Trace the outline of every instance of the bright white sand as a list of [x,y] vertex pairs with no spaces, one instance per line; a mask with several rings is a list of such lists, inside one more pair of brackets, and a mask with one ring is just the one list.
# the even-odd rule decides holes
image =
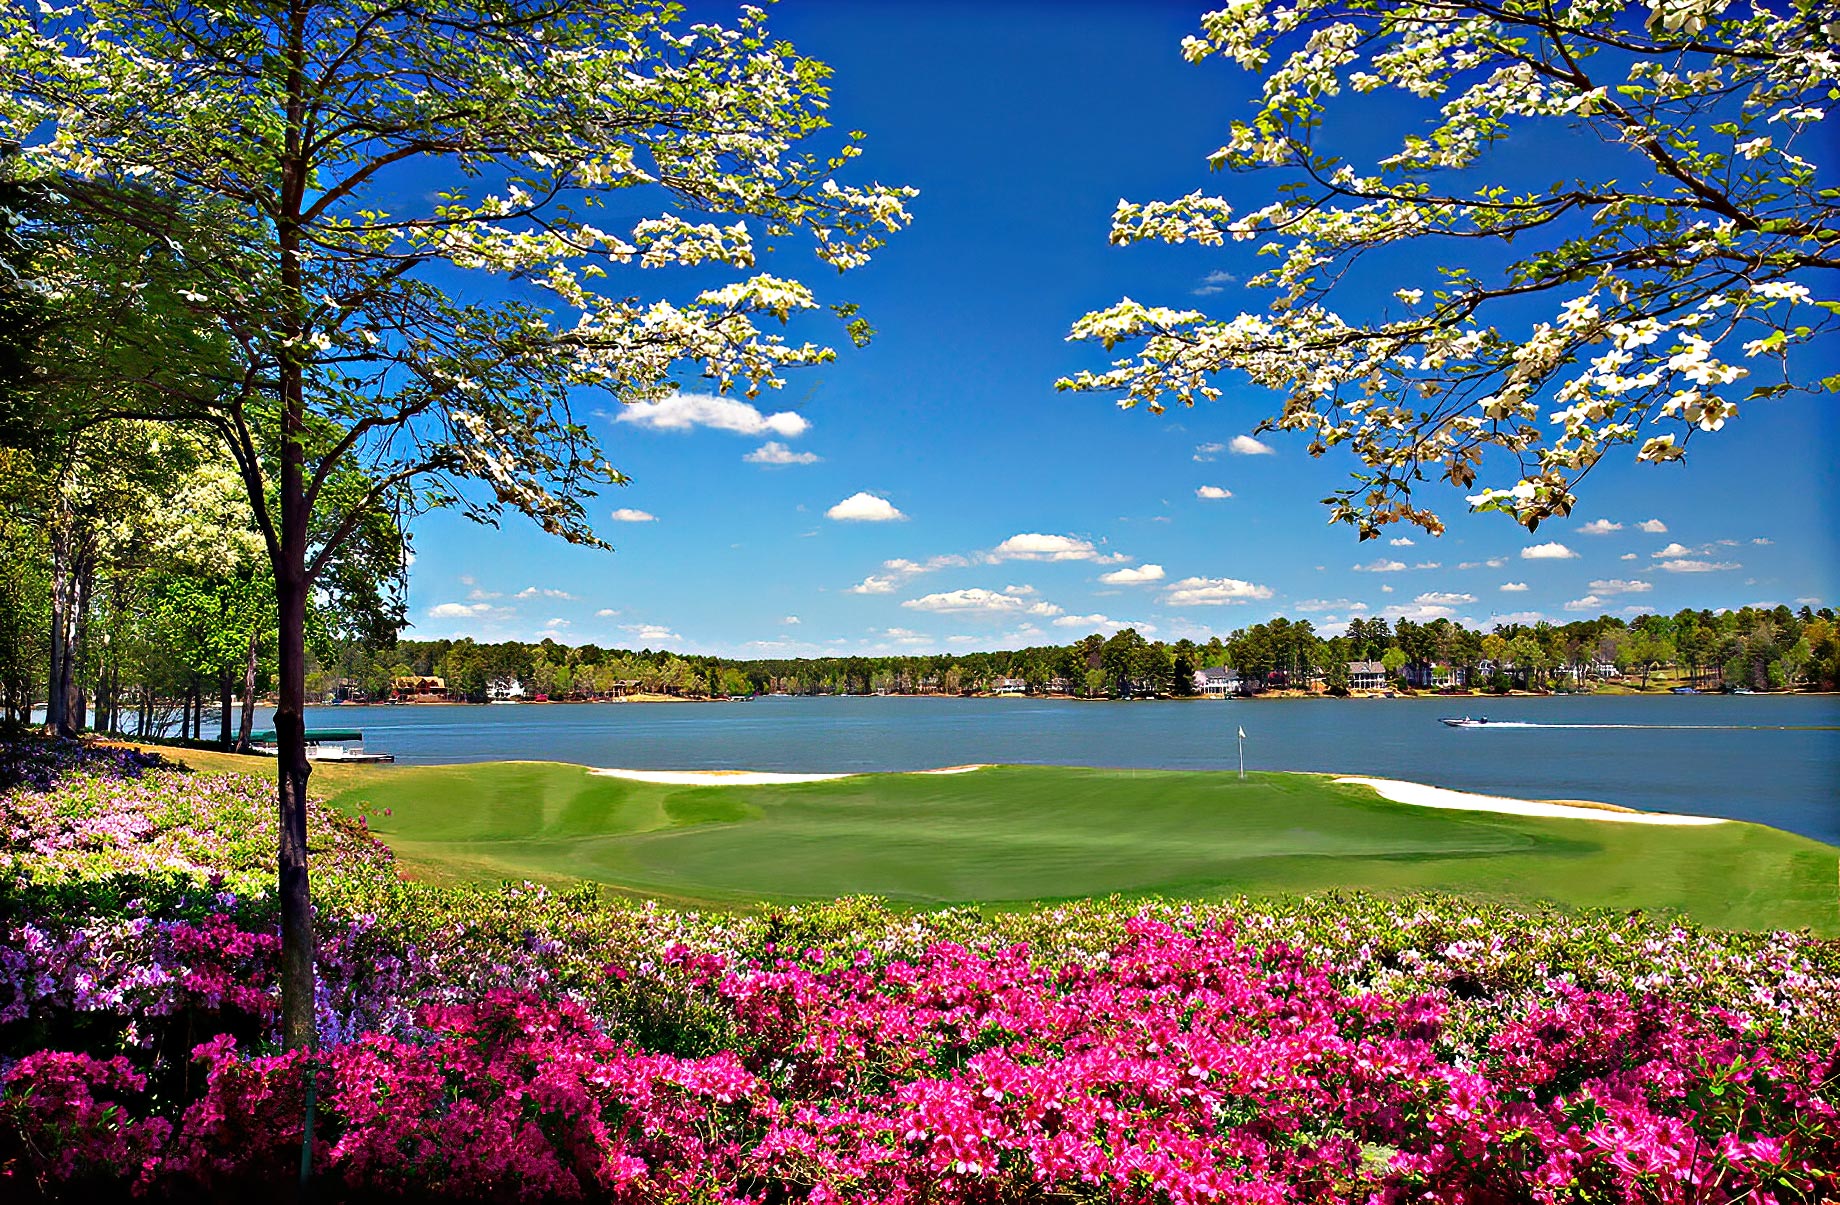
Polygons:
[[787,773],[734,770],[676,770],[664,771],[597,768],[590,770],[592,774],[662,785],[705,785],[738,786],[794,784],[834,780],[854,776],[846,773]]
[[1723,818],[1627,810],[1608,805],[1583,806],[1551,801],[1533,801],[1463,792],[1398,780],[1360,777],[1338,777],[1334,781],[1368,786],[1387,800],[1411,805],[1447,809],[1480,811],[1540,817],[1637,824],[1702,826],[1727,822]]
[[[684,770],[635,770],[612,768],[596,768],[589,771],[593,774],[661,785],[706,785],[727,786],[778,785],[828,781],[857,776],[849,773],[800,773],[766,772],[726,769]],[[987,768],[979,764],[968,764],[912,772],[932,775],[959,774]]]

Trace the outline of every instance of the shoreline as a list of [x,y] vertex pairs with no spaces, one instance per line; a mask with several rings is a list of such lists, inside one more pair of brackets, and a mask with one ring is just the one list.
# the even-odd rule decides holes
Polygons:
[[[1670,687],[1620,688],[1573,691],[1509,691],[1501,694],[1477,690],[1352,691],[1345,695],[1284,689],[1217,698],[1201,695],[1179,696],[1139,696],[1127,699],[1099,698],[1060,694],[1032,695],[990,694],[957,695],[940,693],[815,695],[760,695],[729,698],[712,696],[696,697],[650,694],[614,699],[562,699],[474,702],[463,700],[418,700],[399,703],[379,701],[306,704],[309,709],[419,707],[548,706],[626,705],[674,703],[689,704],[744,702],[770,698],[825,699],[921,699],[963,701],[1011,701],[1093,703],[1169,702],[1174,703],[1288,701],[1308,700],[1383,701],[1458,699],[1503,700],[1570,698],[1693,698],[1726,697],[1727,692],[1713,689],[1696,691],[1694,695],[1674,695]],[[1840,691],[1758,690],[1749,697],[1835,697]],[[272,709],[275,703],[265,699],[257,705]]]

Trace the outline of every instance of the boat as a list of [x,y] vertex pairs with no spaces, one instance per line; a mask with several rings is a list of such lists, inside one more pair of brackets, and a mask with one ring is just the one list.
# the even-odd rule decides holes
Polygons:
[[1677,695],[1695,695],[1700,693],[1696,688],[1689,686],[1680,686],[1671,688],[1670,693]]
[[[350,764],[394,763],[394,754],[366,751],[362,745],[363,733],[355,729],[307,729],[304,734],[306,741],[306,754],[309,761],[338,762]],[[251,744],[257,752],[272,755],[278,754],[278,738],[274,729],[251,734]]]
[[1466,716],[1461,718],[1451,717],[1440,717],[1440,723],[1455,728],[1464,728],[1488,726],[1490,722],[1485,716],[1474,720]]

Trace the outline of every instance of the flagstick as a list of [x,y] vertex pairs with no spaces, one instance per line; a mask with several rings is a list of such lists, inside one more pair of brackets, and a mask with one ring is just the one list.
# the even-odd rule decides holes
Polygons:
[[1244,780],[1245,774],[1243,744],[1244,740],[1243,727],[1238,728],[1239,736],[1238,744],[1239,754],[1239,779]]

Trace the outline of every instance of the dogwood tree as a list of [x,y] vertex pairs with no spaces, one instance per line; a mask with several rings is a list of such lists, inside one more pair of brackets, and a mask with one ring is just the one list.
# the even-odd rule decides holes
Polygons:
[[[284,1037],[295,1048],[313,1041],[313,975],[305,817],[304,636],[307,599],[345,541],[376,514],[451,505],[484,522],[516,510],[565,540],[598,544],[582,499],[622,479],[574,410],[584,390],[630,402],[670,387],[673,368],[686,363],[720,389],[776,387],[784,370],[831,359],[830,347],[780,330],[799,313],[822,308],[810,287],[755,269],[760,246],[801,238],[833,269],[855,268],[907,220],[907,188],[840,183],[857,135],[821,154],[801,147],[826,126],[827,68],[770,38],[762,10],[744,7],[731,25],[683,23],[676,6],[651,0],[477,0],[427,5],[413,0],[100,0],[82,5],[14,7],[4,24],[5,130],[75,204],[142,230],[147,258],[170,258],[195,323],[220,333],[236,351],[234,372],[168,392],[158,416],[208,425],[235,456],[273,568],[279,615],[278,713]],[[678,266],[697,270],[675,297],[644,298],[627,273]],[[837,306],[853,339],[867,334],[849,306]],[[332,483],[356,478],[365,488],[338,498]]]
[[[1283,187],[1247,206],[1200,190],[1170,201],[1120,202],[1112,218],[1111,242],[1252,243],[1273,264],[1246,283],[1270,293],[1265,309],[1224,318],[1126,300],[1078,319],[1070,336],[1131,354],[1057,382],[1064,389],[1123,393],[1119,405],[1163,408],[1221,396],[1218,375],[1233,370],[1282,398],[1259,428],[1304,432],[1313,456],[1343,445],[1359,462],[1352,485],[1324,501],[1365,539],[1399,520],[1439,533],[1442,522],[1414,493],[1431,476],[1468,489],[1472,508],[1508,512],[1529,528],[1572,509],[1578,482],[1619,447],[1645,463],[1680,460],[1693,437],[1722,429],[1746,401],[1814,387],[1840,389],[1840,377],[1810,380],[1794,350],[1835,327],[1831,272],[1840,265],[1840,192],[1819,152],[1840,73],[1840,18],[1814,0],[1743,4],[1719,0],[1406,2],[1387,0],[1242,0],[1206,15],[1181,49],[1192,64],[1224,57],[1262,77],[1260,101],[1207,159],[1214,169],[1288,172]],[[1373,114],[1412,110],[1425,115],[1364,163],[1343,156],[1373,137]],[[1568,128],[1573,149],[1556,159],[1509,145],[1544,124]]]

